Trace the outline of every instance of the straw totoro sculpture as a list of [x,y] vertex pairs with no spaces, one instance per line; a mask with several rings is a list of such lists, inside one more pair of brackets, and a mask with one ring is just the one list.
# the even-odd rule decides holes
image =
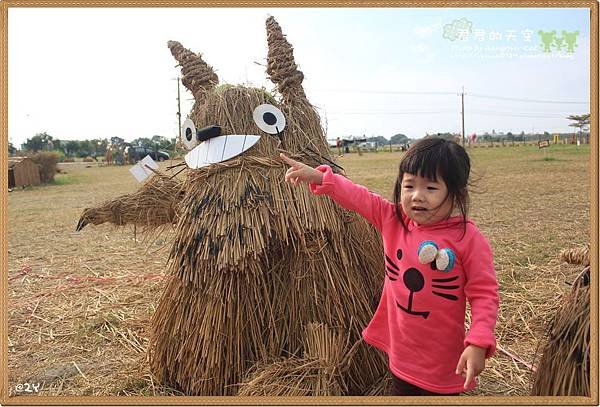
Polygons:
[[[176,228],[167,264],[169,278],[150,325],[149,363],[157,379],[190,395],[369,395],[382,394],[387,371],[384,355],[362,343],[361,334],[376,307],[383,279],[382,250],[378,233],[361,218],[335,205],[329,198],[312,196],[307,188],[293,188],[284,182],[286,167],[279,157],[280,151],[314,165],[333,162],[320,122],[302,87],[303,75],[294,61],[292,49],[273,16],[266,20],[268,48],[267,73],[281,95],[280,102],[264,90],[241,86],[217,86],[218,78],[210,65],[175,41],[167,44],[182,69],[184,84],[196,99],[182,141],[191,150],[185,158],[188,165],[204,153],[211,142],[226,151],[224,142],[242,146],[239,155],[195,168],[193,162],[182,181],[158,173],[145,182],[138,191],[83,211],[77,230],[88,224],[110,222],[118,225],[133,224],[150,229],[172,222]],[[216,125],[221,128],[220,136],[199,141],[197,128],[212,133]],[[254,120],[256,106],[267,104],[275,107],[272,113],[266,110]],[[277,130],[268,133],[260,129],[266,126]]]

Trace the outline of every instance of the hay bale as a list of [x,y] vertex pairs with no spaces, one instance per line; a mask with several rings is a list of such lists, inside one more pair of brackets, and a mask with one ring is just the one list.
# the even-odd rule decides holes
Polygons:
[[562,307],[557,312],[549,327],[543,353],[535,375],[531,394],[542,396],[590,396],[590,313],[589,266],[587,266],[576,280],[569,294],[564,298]]
[[40,177],[42,183],[48,183],[53,181],[54,177],[57,172],[57,164],[60,158],[59,154],[56,152],[38,152],[31,156],[32,161],[40,166]]

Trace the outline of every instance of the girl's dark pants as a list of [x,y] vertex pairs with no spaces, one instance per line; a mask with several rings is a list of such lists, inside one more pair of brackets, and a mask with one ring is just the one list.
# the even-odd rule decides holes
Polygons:
[[458,396],[460,393],[445,394],[435,393],[418,387],[412,384],[406,382],[398,378],[392,374],[392,395],[395,396]]

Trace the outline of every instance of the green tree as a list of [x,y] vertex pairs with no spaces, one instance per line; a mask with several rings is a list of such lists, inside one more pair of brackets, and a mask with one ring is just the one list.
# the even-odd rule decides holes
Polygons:
[[174,147],[174,143],[169,139],[163,136],[158,135],[154,135],[151,139],[153,146],[163,150],[172,150]]
[[408,142],[409,140],[407,136],[403,134],[394,134],[396,135],[392,136],[390,140],[392,144],[404,144]]
[[92,139],[90,142],[91,146],[91,150],[90,154],[92,157],[103,156],[106,154],[107,149],[109,141],[106,139]]
[[45,131],[41,133],[38,133],[30,139],[26,139],[28,140],[22,145],[24,149],[29,151],[36,152],[44,150],[48,150],[48,146],[52,141],[52,136],[48,135]]
[[385,137],[381,136],[375,136],[377,137],[373,137],[367,138],[367,142],[377,142],[375,143],[379,146],[384,146],[389,144],[389,142]]
[[65,153],[64,148],[63,141],[62,141],[58,139],[54,139],[53,142],[54,148],[55,150],[59,150]]
[[82,140],[84,141],[79,141],[79,148],[77,152],[77,156],[80,157],[84,157],[91,156],[94,151],[95,151],[91,141],[89,140]]
[[118,146],[120,146],[124,144],[125,142],[126,141],[122,138],[115,136],[114,136],[110,138],[110,141],[111,145]]
[[[589,130],[590,120],[590,114],[588,113],[589,114],[579,115],[571,115],[567,117],[567,119],[572,121],[575,123],[570,123],[569,126],[572,127],[578,128],[578,133],[581,134],[582,132],[586,132],[586,134]],[[589,138],[588,141],[589,143]]]
[[136,146],[140,146],[148,148],[154,148],[153,144],[151,139],[144,137],[134,139],[131,143],[131,145]]
[[69,140],[61,144],[65,147],[64,148],[65,155],[70,156],[78,155],[79,149],[79,141],[75,140]]
[[17,150],[13,145],[12,142],[9,142],[8,145],[8,153],[9,155],[13,155],[16,154]]

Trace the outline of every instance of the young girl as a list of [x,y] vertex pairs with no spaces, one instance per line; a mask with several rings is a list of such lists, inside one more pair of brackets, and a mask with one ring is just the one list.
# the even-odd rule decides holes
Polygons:
[[[329,166],[321,165],[315,169],[280,154],[289,166],[284,179],[294,185],[305,181],[314,194],[326,194],[341,206],[361,214],[381,232],[384,246],[385,279],[381,300],[372,320],[362,333],[365,341],[387,353],[392,374],[394,395],[455,395],[476,386],[475,377],[485,368],[485,360],[495,352],[496,343],[494,334],[499,302],[491,246],[472,221],[467,218],[470,160],[464,148],[454,142],[438,138],[425,138],[414,144],[401,160],[392,203],[341,176],[333,173]],[[472,312],[470,328],[465,336],[465,308],[468,299]]]

